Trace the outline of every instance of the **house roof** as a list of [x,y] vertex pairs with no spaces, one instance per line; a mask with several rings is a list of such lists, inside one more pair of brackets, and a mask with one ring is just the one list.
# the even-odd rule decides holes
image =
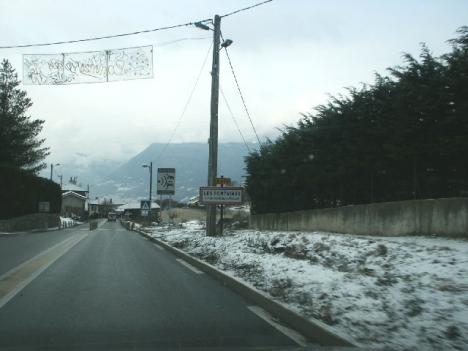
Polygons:
[[[141,203],[138,201],[133,201],[135,202],[131,202],[122,205],[117,208],[115,209],[119,211],[130,210],[134,210],[138,209],[138,211],[141,207]],[[153,202],[152,205],[152,209],[159,209],[160,207],[157,203]]]
[[62,194],[62,198],[71,196],[79,198],[86,201],[87,197],[79,194],[73,191],[67,191]]
[[87,190],[75,184],[71,184],[69,183],[62,186],[62,191],[65,192],[71,191],[78,192],[87,192]]

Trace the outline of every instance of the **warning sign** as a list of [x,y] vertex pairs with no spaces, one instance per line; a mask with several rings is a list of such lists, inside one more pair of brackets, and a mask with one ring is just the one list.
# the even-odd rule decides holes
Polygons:
[[141,202],[140,209],[143,210],[147,210],[147,211],[151,209],[151,205],[149,200],[141,200]]
[[174,195],[175,193],[175,168],[158,168],[157,179],[157,194],[160,195]]

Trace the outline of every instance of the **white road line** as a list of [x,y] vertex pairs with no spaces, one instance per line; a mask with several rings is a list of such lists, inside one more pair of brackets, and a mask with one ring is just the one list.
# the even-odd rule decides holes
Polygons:
[[57,243],[56,244],[33,257],[23,262],[17,266],[8,271],[1,275],[0,276],[0,281],[16,272],[21,269],[40,256],[44,255],[52,251],[58,247],[67,243],[71,241],[75,238],[72,236],[70,237]]
[[154,246],[160,250],[163,250],[164,252],[165,249],[157,244],[153,244]]
[[[1,276],[0,285],[0,292],[7,293],[0,297],[0,309],[5,305],[24,288],[50,266],[61,257],[82,240],[88,236],[88,234],[84,234],[79,237],[73,237],[62,242],[48,249]],[[34,262],[37,262],[37,270],[33,270],[36,265]],[[19,276],[15,280],[15,275]]]
[[194,273],[199,274],[203,274],[203,272],[194,267],[182,259],[176,259],[176,260],[187,268],[194,272]]
[[262,308],[258,306],[247,306],[248,309],[259,317],[261,318],[271,325],[276,329],[298,344],[303,347],[307,346],[307,342],[305,338],[300,334],[295,331],[276,322],[272,316]]

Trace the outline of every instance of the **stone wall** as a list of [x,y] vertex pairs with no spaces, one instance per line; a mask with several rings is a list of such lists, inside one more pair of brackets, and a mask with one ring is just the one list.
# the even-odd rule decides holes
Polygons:
[[254,229],[267,230],[286,230],[309,231],[317,230],[330,232],[385,236],[412,235],[437,235],[451,237],[468,237],[468,198],[445,198],[441,199],[432,199],[379,203],[347,206],[336,208],[290,212],[275,214],[252,215],[250,219],[250,227]]
[[32,214],[13,218],[6,220],[0,220],[0,232],[13,232],[35,230],[46,230],[49,228],[59,227],[60,223],[60,219],[58,214],[41,213]]

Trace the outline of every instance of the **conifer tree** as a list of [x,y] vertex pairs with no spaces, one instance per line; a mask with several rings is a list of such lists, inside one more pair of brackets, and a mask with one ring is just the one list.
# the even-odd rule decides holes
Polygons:
[[45,140],[38,137],[43,127],[44,120],[34,119],[27,115],[28,109],[32,106],[32,102],[27,96],[26,92],[18,88],[19,83],[17,74],[7,59],[0,62],[0,165],[5,166],[24,169],[34,173],[36,173],[47,166],[43,161],[49,153],[48,148],[43,146]]

